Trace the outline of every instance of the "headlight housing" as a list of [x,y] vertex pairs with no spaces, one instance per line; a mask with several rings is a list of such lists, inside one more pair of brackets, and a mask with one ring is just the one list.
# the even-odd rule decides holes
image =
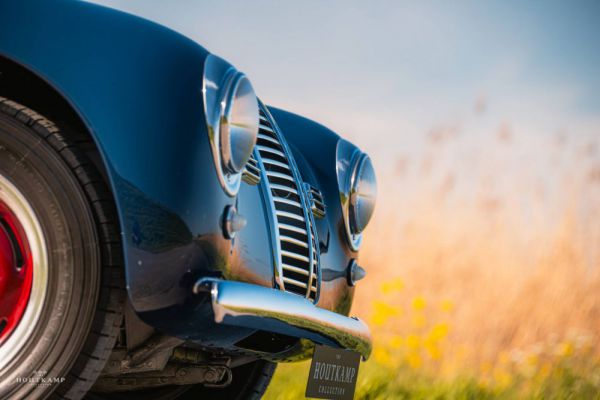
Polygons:
[[336,154],[337,160],[336,164],[339,190],[346,234],[350,247],[355,251],[359,249],[362,239],[362,233],[373,215],[377,193],[377,185],[375,173],[372,163],[369,157],[347,141],[341,139],[338,143]]
[[205,61],[203,81],[203,89],[204,109],[208,130],[209,137],[218,177],[223,188],[228,195],[235,196],[238,192],[241,180],[241,174],[253,151],[257,138],[259,119],[258,100],[251,84],[247,77],[221,58],[210,54]]

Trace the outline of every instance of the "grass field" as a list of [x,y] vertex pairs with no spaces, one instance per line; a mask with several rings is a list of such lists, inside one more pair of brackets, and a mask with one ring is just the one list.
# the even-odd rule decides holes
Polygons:
[[[459,135],[434,133],[422,154],[412,158],[400,157],[393,172],[380,177],[380,200],[374,220],[368,230],[359,261],[368,271],[367,278],[358,284],[352,313],[368,321],[374,335],[374,351],[369,361],[361,365],[356,398],[363,399],[515,399],[600,399],[600,160],[597,141],[567,143],[559,137],[541,137],[536,145],[508,136],[502,131],[485,146],[480,146],[476,158],[459,156],[467,144]],[[305,363],[279,365],[266,399],[295,399],[303,397],[309,365]]]

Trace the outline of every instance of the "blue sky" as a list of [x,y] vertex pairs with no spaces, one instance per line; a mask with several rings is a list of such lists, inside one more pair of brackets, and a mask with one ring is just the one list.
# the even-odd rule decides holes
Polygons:
[[596,1],[485,1],[412,1],[310,1],[293,2],[271,1],[168,1],[101,0],[100,3],[153,20],[189,36],[211,51],[227,59],[249,75],[260,97],[266,102],[313,118],[352,140],[374,155],[382,170],[404,154],[419,152],[424,139],[432,129],[457,126],[468,140],[464,147],[483,145],[480,138],[508,127],[531,148],[541,138],[562,134],[586,141],[600,136],[600,4]]
[[[473,218],[488,218],[477,213],[482,204],[500,204],[503,214],[496,215],[523,244],[563,222],[567,212],[579,212],[582,222],[600,218],[600,25],[600,1],[374,1],[310,0],[297,2],[268,0],[243,1],[129,0],[103,0],[98,2],[156,21],[194,39],[210,51],[227,59],[249,76],[263,101],[322,122],[372,155],[380,183],[380,194],[375,219],[389,227],[390,217],[408,219],[419,215],[424,203],[433,202],[431,209],[449,210],[445,215],[460,225],[465,216],[457,210],[473,211]],[[598,228],[585,234],[592,242],[600,237]]]

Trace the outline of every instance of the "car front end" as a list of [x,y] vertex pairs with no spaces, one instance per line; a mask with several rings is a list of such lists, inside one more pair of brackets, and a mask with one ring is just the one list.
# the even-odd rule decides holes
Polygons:
[[[136,16],[83,2],[58,0],[51,5],[27,2],[1,4],[0,18],[0,149],[12,149],[0,174],[30,204],[31,214],[39,220],[42,248],[29,273],[35,283],[44,277],[38,298],[28,300],[32,284],[15,277],[22,299],[9,309],[15,326],[30,333],[17,343],[0,325],[0,354],[11,354],[0,360],[0,397],[44,398],[56,389],[65,398],[79,398],[90,390],[105,398],[127,392],[147,396],[146,390],[158,387],[174,399],[171,387],[212,396],[212,390],[231,390],[238,394],[267,387],[259,376],[272,376],[274,363],[309,359],[318,345],[354,352],[368,359],[372,345],[368,325],[350,314],[355,289],[367,272],[357,262],[363,233],[376,203],[376,179],[371,159],[356,146],[318,123],[263,103],[248,78],[235,67],[184,36]],[[45,194],[39,200],[29,178],[10,175],[38,156],[49,168],[30,168],[48,184]],[[22,256],[6,246],[2,274],[10,277]],[[41,369],[57,383],[48,387],[24,385]],[[12,140],[21,136],[35,144],[33,154]],[[34,240],[16,228],[4,238],[23,237],[23,243]],[[31,312],[34,299],[38,310],[33,322],[22,322]],[[62,236],[85,228],[80,239]],[[36,346],[42,336],[54,346]],[[45,46],[33,46],[43,37]],[[243,386],[249,378],[255,386]]]

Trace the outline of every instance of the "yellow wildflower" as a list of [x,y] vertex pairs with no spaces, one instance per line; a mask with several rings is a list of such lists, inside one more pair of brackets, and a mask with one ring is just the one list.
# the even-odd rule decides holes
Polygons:
[[530,366],[535,366],[538,364],[539,360],[538,356],[535,354],[529,354],[526,359],[526,363]]
[[512,383],[513,379],[512,375],[504,369],[498,368],[494,371],[494,379],[498,385],[502,388],[506,388],[507,387]]
[[376,301],[373,303],[374,311],[371,320],[374,325],[382,325],[391,317],[399,315],[400,311],[396,308],[384,302],[380,301]]
[[569,341],[565,341],[559,345],[558,354],[559,356],[564,357],[570,357],[574,352],[574,347],[573,343]]
[[446,323],[437,323],[431,330],[428,336],[433,340],[435,341],[439,341],[443,339],[447,336],[449,329],[448,324]]
[[552,367],[550,363],[549,362],[545,362],[538,371],[536,378],[541,382],[548,378],[548,377],[552,371]]
[[422,364],[422,360],[419,354],[415,352],[409,352],[407,355],[406,359],[408,363],[411,368],[416,369],[420,368]]
[[442,302],[440,304],[440,308],[443,312],[447,312],[448,313],[453,311],[454,309],[454,304],[451,300],[445,299],[447,300],[442,300]]
[[492,370],[493,366],[491,362],[487,361],[483,361],[480,367],[481,374],[485,375],[489,374]]
[[399,278],[395,278],[395,279],[385,282],[381,285],[381,289],[384,294],[388,294],[393,292],[400,291],[404,288],[404,284],[403,280]]
[[404,343],[404,339],[400,336],[396,335],[392,337],[390,341],[390,346],[395,349],[398,349],[402,347]]
[[381,347],[376,347],[374,350],[373,357],[374,355],[375,360],[381,364],[389,367],[393,367],[394,365],[393,359],[385,349]]
[[499,364],[504,365],[508,365],[510,362],[510,355],[507,351],[503,350],[505,351],[501,351],[498,357],[498,360]]
[[414,298],[412,302],[412,306],[415,311],[422,311],[426,307],[426,303],[424,298],[422,296],[418,296]]
[[425,340],[424,344],[425,348],[429,355],[432,360],[438,360],[440,359],[442,354],[441,350],[438,345],[434,342]]
[[406,345],[411,349],[417,349],[420,347],[421,343],[421,339],[418,335],[414,334],[409,334],[406,339]]

